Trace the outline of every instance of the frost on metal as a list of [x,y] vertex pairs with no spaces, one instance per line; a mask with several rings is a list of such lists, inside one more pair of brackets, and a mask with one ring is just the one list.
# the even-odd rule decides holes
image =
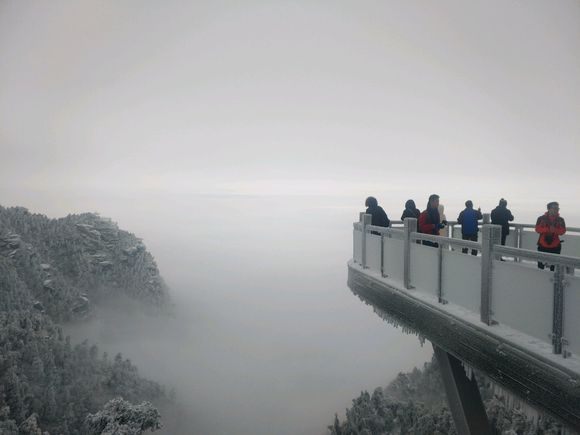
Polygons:
[[472,367],[468,364],[462,361],[461,362],[461,363],[464,369],[466,375],[469,380],[472,380],[474,375],[474,371]]
[[508,409],[516,409],[525,415],[527,419],[537,424],[539,418],[547,418],[548,416],[530,405],[523,399],[517,395],[514,394],[492,381],[490,381],[491,383],[494,395],[495,395],[504,399],[504,403]]
[[383,310],[382,310],[371,303],[359,294],[353,292],[359,299],[367,305],[370,305],[373,309],[374,312],[386,322],[398,329],[400,329],[404,334],[417,336],[422,347],[425,342],[425,337],[421,334],[415,329],[407,325],[399,319],[394,315]]

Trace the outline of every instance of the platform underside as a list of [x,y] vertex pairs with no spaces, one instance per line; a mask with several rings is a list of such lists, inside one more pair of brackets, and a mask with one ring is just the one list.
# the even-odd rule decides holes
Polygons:
[[580,375],[557,364],[490,332],[483,327],[456,316],[412,296],[412,291],[404,291],[393,286],[364,272],[357,265],[349,265],[348,284],[351,290],[363,300],[394,319],[401,324],[413,330],[453,356],[483,373],[496,383],[541,411],[551,415],[576,430],[580,431]]

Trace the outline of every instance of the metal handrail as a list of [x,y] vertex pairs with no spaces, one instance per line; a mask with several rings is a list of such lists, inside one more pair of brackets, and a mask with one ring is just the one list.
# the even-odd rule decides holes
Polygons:
[[[563,316],[564,310],[564,299],[565,275],[574,273],[574,269],[580,269],[580,258],[567,255],[563,255],[501,245],[501,228],[496,225],[484,225],[480,242],[417,232],[417,219],[406,220],[403,228],[383,227],[371,225],[372,215],[361,213],[360,218],[360,223],[355,223],[354,228],[362,231],[360,258],[360,263],[363,268],[368,268],[367,261],[367,234],[377,233],[381,236],[380,259],[380,274],[386,278],[384,266],[385,252],[384,243],[388,240],[384,237],[403,239],[403,288],[409,290],[413,288],[411,281],[412,247],[416,241],[428,241],[437,244],[437,265],[436,288],[439,303],[447,303],[442,285],[444,251],[454,247],[464,248],[464,252],[469,249],[481,252],[481,299],[480,310],[481,321],[490,326],[494,324],[492,308],[494,260],[499,259],[502,255],[512,257],[517,263],[523,259],[544,262],[554,266],[553,287],[554,302],[553,306],[551,339],[554,353],[561,354],[566,357]],[[521,228],[534,226],[527,224],[514,224],[517,229],[517,245],[521,247]]]
[[[534,224],[516,223],[509,223],[509,228],[514,230],[519,228],[523,229],[524,228],[534,228],[535,230],[536,225]],[[570,232],[579,232],[580,234],[580,227],[571,227],[567,226],[566,229],[567,233]],[[449,226],[459,226],[460,224],[456,221],[447,221]],[[478,222],[478,227],[481,227],[484,223]]]
[[445,245],[449,245],[464,248],[480,250],[482,249],[482,244],[478,242],[471,241],[459,239],[454,239],[449,237],[413,232],[411,235],[411,240],[413,241],[424,240]]
[[[525,228],[535,228],[536,224],[516,223],[509,223],[510,229]],[[580,233],[580,227],[571,227],[567,226],[566,228],[567,232],[576,232]],[[460,225],[458,221],[448,220],[448,226],[456,226]],[[399,219],[395,221],[391,221],[391,225],[402,225],[405,223]],[[484,223],[478,222],[478,226],[481,227]]]
[[534,251],[521,248],[517,248],[499,245],[494,245],[493,248],[494,252],[501,255],[530,259],[536,261],[544,261],[553,264],[559,264],[565,266],[572,266],[576,268],[580,268],[580,258],[550,253]]

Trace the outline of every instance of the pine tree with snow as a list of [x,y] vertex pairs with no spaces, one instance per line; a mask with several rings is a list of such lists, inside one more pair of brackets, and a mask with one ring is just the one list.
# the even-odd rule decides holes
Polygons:
[[89,414],[86,419],[86,424],[91,435],[140,435],[146,430],[150,430],[154,431],[161,428],[161,421],[159,412],[150,402],[143,402],[138,405],[134,405],[120,398],[116,398],[109,401],[102,410],[94,414]]

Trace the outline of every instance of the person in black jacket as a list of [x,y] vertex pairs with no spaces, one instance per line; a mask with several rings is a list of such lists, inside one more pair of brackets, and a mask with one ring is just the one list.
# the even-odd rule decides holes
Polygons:
[[375,226],[390,227],[390,221],[386,213],[383,208],[379,206],[376,198],[371,196],[366,199],[365,204],[366,208],[366,214],[371,214],[372,216],[371,225]]
[[507,209],[507,201],[503,198],[499,200],[499,204],[491,213],[491,223],[495,225],[499,225],[502,227],[501,240],[501,244],[505,246],[506,239],[509,234],[509,222],[514,220],[514,217],[509,209]]
[[405,205],[405,209],[402,214],[401,218],[404,222],[404,219],[408,218],[412,218],[419,219],[420,214],[420,210],[416,208],[415,202],[411,199],[410,199],[406,201]]

